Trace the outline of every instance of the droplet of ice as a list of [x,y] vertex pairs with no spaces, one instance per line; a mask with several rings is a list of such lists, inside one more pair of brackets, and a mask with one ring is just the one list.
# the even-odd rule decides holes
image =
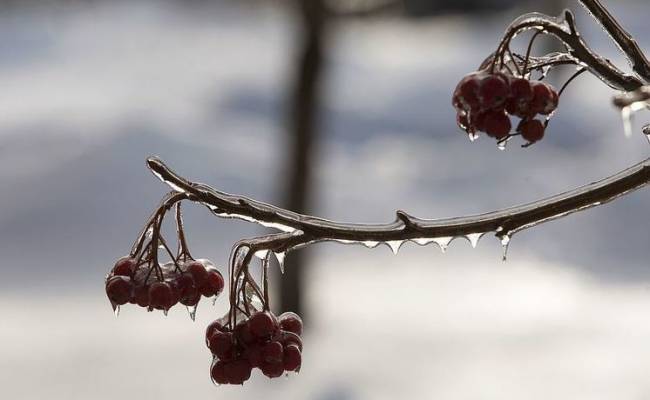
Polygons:
[[376,247],[379,243],[378,241],[363,241],[362,244],[366,247],[371,249]]
[[473,142],[479,138],[479,137],[478,133],[474,132],[469,132],[468,135],[470,141]]
[[497,146],[499,150],[505,150],[507,145],[507,140],[502,140],[498,142],[497,141]]
[[284,273],[284,262],[286,254],[285,252],[273,252],[274,255],[279,265],[280,270],[283,275]]
[[510,240],[510,236],[508,235],[503,235],[501,238],[501,242],[503,250],[502,262],[503,261],[507,261],[507,254],[509,246]]
[[190,317],[192,321],[195,321],[197,306],[198,305],[193,305],[195,306],[186,306],[186,308]]
[[403,240],[397,240],[393,241],[389,241],[385,242],[391,249],[394,254],[397,255],[399,251],[400,248],[404,242]]
[[168,316],[168,309],[163,309],[163,313],[165,317]]
[[434,242],[438,245],[443,253],[445,253],[448,247],[450,242],[452,241],[453,237],[440,237],[438,238],[434,238],[433,241]]
[[472,247],[472,248],[476,248],[481,238],[484,234],[485,233],[474,233],[466,235],[466,238],[470,243]]

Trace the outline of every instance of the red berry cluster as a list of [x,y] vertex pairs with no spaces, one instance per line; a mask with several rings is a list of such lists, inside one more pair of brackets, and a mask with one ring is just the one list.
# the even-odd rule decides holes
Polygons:
[[478,130],[484,132],[489,136],[501,141],[506,139],[510,134],[512,127],[510,116],[521,118],[516,130],[526,140],[531,143],[541,140],[544,136],[545,124],[534,117],[541,115],[550,116],[558,106],[559,97],[557,92],[553,86],[539,81],[532,81],[500,72],[491,73],[485,70],[471,73],[462,78],[454,92],[452,102],[457,111],[457,124],[473,137]]
[[159,266],[152,266],[148,263],[138,266],[136,259],[127,256],[118,260],[106,280],[106,293],[114,307],[128,303],[136,304],[149,310],[156,309],[167,310],[178,303],[191,307],[197,305],[202,295],[208,297],[220,295],[224,288],[224,279],[220,272],[207,260],[192,260],[186,263],[178,262],[172,262]]
[[213,355],[213,362],[211,368],[211,376],[214,383],[219,384],[242,384],[249,379],[253,368],[259,368],[263,374],[270,378],[281,377],[285,372],[294,371],[299,371],[301,364],[302,343],[301,336],[303,328],[302,320],[297,314],[289,312],[284,313],[277,317],[269,311],[261,311],[253,314],[247,319],[238,322],[234,329],[230,329],[218,319],[209,325],[206,331],[206,343]]

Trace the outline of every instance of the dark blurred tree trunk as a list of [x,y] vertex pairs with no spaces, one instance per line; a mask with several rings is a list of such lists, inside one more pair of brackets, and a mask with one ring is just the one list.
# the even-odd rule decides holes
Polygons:
[[[317,153],[320,89],[320,83],[323,66],[323,52],[326,21],[324,5],[322,0],[295,0],[301,26],[301,31],[298,36],[300,41],[294,83],[290,95],[287,126],[289,137],[289,145],[286,161],[285,171],[287,179],[284,191],[287,197],[284,202],[285,207],[293,211],[304,213],[309,212],[311,185],[313,181],[313,156]],[[303,279],[306,268],[307,255],[304,249],[291,254],[287,259],[284,276],[280,280],[280,309],[284,311],[294,311],[304,317],[303,300]]]

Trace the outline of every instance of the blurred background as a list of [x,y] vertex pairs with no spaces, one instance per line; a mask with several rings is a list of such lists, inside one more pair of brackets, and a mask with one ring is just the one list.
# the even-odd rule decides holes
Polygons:
[[[2,257],[0,288],[0,394],[6,399],[177,399],[244,398],[338,400],[375,399],[650,399],[650,290],[648,190],[642,190],[601,207],[519,233],[512,239],[507,262],[501,262],[501,244],[492,236],[484,237],[476,250],[459,238],[443,253],[435,246],[405,245],[397,257],[389,249],[323,244],[290,254],[282,289],[271,298],[278,310],[300,310],[307,322],[302,373],[269,381],[257,371],[245,387],[214,387],[209,378],[210,355],[203,342],[204,327],[226,311],[226,301],[200,304],[195,323],[178,307],[165,316],[126,306],[116,319],[104,294],[103,278],[117,258],[127,253],[140,228],[167,189],[144,166],[145,157],[156,154],[184,176],[217,188],[332,219],[367,223],[391,221],[397,208],[428,218],[479,213],[538,199],[602,178],[646,158],[649,146],[641,133],[625,139],[620,116],[611,105],[612,91],[591,76],[584,76],[569,87],[543,141],[525,150],[515,140],[502,152],[486,137],[471,144],[456,126],[450,98],[456,83],[494,50],[507,24],[520,13],[539,10],[557,15],[566,6],[574,10],[583,36],[599,53],[625,68],[625,60],[576,1],[452,0],[354,1],[207,0],[17,1],[0,1],[0,253]],[[192,253],[224,266],[234,241],[266,232],[253,224],[211,218],[206,209],[187,206],[186,222]],[[605,2],[643,48],[650,50],[650,6],[645,0]],[[571,71],[557,71],[548,78],[558,87]],[[640,113],[635,121],[635,131],[650,118]],[[540,41],[539,52],[553,45]]]

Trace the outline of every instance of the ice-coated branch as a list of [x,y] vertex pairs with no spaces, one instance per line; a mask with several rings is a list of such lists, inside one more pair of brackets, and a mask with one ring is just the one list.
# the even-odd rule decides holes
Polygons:
[[650,63],[638,45],[636,41],[616,20],[607,9],[603,6],[599,0],[579,0],[583,5],[600,24],[606,31],[617,45],[623,52],[631,63],[634,72],[644,80],[650,83]]
[[[186,199],[206,206],[219,217],[240,219],[279,229],[282,233],[239,242],[234,251],[243,248],[247,249],[243,264],[247,264],[254,253],[265,252],[283,253],[313,242],[330,241],[361,243],[373,247],[379,243],[400,243],[409,239],[423,245],[443,238],[466,237],[492,232],[506,242],[514,233],[533,226],[612,201],[620,196],[645,186],[650,180],[650,158],[610,177],[555,196],[527,204],[479,215],[440,219],[423,219],[412,216],[403,211],[397,211],[395,221],[385,224],[359,224],[336,222],[316,217],[299,214],[255,200],[222,192],[205,185],[190,181],[174,172],[159,159],[152,157],[147,160],[148,166],[155,175]],[[168,197],[178,202],[179,197]]]
[[[562,42],[566,48],[569,55],[574,58],[574,63],[586,67],[592,73],[604,82],[613,88],[625,91],[632,91],[642,86],[644,82],[632,75],[626,73],[592,50],[586,43],[576,28],[574,16],[570,11],[566,10],[563,18],[555,18],[544,14],[536,13],[525,14],[514,20],[506,30],[497,50],[495,57],[503,58],[504,54],[509,48],[510,41],[519,34],[529,30],[534,30],[543,34],[554,36]],[[559,63],[568,63],[565,58]]]

